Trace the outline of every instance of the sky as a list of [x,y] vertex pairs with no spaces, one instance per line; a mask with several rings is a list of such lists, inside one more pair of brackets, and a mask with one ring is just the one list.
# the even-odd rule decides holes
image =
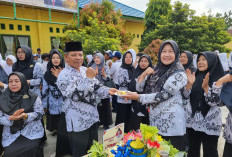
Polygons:
[[[224,12],[229,12],[227,11],[232,10],[232,0],[179,0],[180,2],[189,4],[190,5],[190,9],[192,9],[196,11],[196,15],[200,16],[205,13],[207,14],[210,9],[215,16],[216,13],[220,13],[224,14]],[[125,4],[142,11],[145,11],[147,7],[146,4],[150,1],[148,0],[115,0],[121,3]],[[173,4],[178,0],[171,0],[171,4]]]

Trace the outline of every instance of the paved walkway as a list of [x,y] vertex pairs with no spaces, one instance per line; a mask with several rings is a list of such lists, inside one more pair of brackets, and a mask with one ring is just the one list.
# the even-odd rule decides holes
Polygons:
[[[52,136],[52,133],[47,132],[47,137],[48,139],[45,145],[44,150],[45,157],[55,157],[55,152],[56,140],[56,136]],[[222,157],[223,152],[224,148],[224,145],[225,141],[223,137],[222,136],[222,132],[221,135],[219,139],[218,145],[219,157]],[[222,118],[223,124],[225,124],[225,118],[227,117],[228,113],[228,111],[226,107],[222,107],[221,110],[222,110],[222,114],[223,120]],[[100,144],[101,142],[102,144],[102,137],[104,129],[103,128],[99,128],[98,135]],[[115,120],[116,115],[113,112],[113,119]],[[67,156],[65,157],[69,157],[71,156]],[[223,128],[222,131],[223,133]]]

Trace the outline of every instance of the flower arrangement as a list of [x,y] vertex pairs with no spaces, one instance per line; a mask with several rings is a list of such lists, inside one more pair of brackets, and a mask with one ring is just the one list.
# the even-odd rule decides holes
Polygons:
[[[99,155],[93,156],[92,155],[89,157],[102,157],[108,154],[108,157],[183,157],[185,154],[185,152],[181,152],[172,146],[170,142],[165,140],[158,134],[158,130],[157,127],[150,126],[143,124],[140,125],[140,129],[138,132],[132,131],[124,135],[124,140],[110,150],[103,150],[103,145],[100,150],[100,151],[94,148],[97,148],[92,146],[90,150],[91,151],[88,151],[93,153],[92,149],[93,151],[94,149],[95,155],[97,151]],[[98,146],[95,142],[95,146],[96,144],[98,148],[99,147],[99,143]]]

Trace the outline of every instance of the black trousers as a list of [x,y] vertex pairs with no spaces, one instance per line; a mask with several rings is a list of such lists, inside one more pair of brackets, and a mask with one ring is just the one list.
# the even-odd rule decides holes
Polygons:
[[3,150],[2,141],[1,143],[2,139],[2,135],[3,129],[3,125],[0,125],[0,156],[2,154]]
[[130,132],[130,127],[131,129],[130,125],[131,111],[131,104],[124,104],[118,103],[118,107],[117,112],[115,125],[117,125],[121,123],[124,123],[124,132],[126,133]]
[[15,141],[8,146],[4,148],[4,153],[3,157],[44,157],[43,150],[43,145],[41,143],[41,139],[37,139],[31,140],[21,135],[15,140]]
[[133,112],[131,112],[130,125],[130,130],[138,131],[136,130],[140,129],[140,124],[143,123],[141,124],[145,124],[149,125],[150,124],[149,119],[149,117],[147,116],[141,116],[143,117],[139,116]]
[[70,145],[68,138],[68,133],[66,128],[66,124],[65,113],[62,112],[59,119],[59,123],[57,133],[56,151],[56,157],[63,157],[63,156],[68,154],[72,154],[71,148]]
[[74,157],[81,157],[87,154],[88,149],[89,150],[93,143],[93,140],[98,140],[98,127],[97,123],[94,123],[89,129],[79,132],[68,132],[68,136],[72,152],[73,156]]
[[182,136],[162,136],[164,140],[165,139],[166,141],[170,141],[174,148],[178,149],[180,151],[186,151],[186,145],[187,147],[186,142],[186,136],[184,135]]
[[223,157],[231,157],[232,155],[232,144],[231,144],[226,141],[225,144],[224,148]]
[[107,99],[101,99],[101,103],[102,105],[97,107],[99,115],[99,119],[100,119],[99,125],[111,125],[113,122],[112,118],[112,114],[110,102],[110,98],[105,98]]
[[218,157],[218,152],[217,148],[218,140],[219,136],[211,135],[207,135],[206,133],[202,132],[196,131],[193,129],[188,129],[189,137],[189,146],[188,157],[200,157],[200,148],[202,143],[203,145],[203,157]]

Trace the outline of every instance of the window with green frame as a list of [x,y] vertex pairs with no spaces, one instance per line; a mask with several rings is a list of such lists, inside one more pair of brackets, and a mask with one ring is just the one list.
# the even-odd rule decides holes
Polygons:
[[[15,55],[16,48],[20,45],[20,41],[23,44],[27,44],[30,48],[31,46],[31,41],[30,36],[26,35],[5,35],[7,34],[1,35],[0,33],[0,50],[4,59],[6,56],[5,57],[7,50],[11,49],[11,54],[13,51],[13,55]],[[11,45],[13,46],[10,48],[9,47],[7,48],[6,42],[14,42],[10,44],[8,44],[8,46]]]

